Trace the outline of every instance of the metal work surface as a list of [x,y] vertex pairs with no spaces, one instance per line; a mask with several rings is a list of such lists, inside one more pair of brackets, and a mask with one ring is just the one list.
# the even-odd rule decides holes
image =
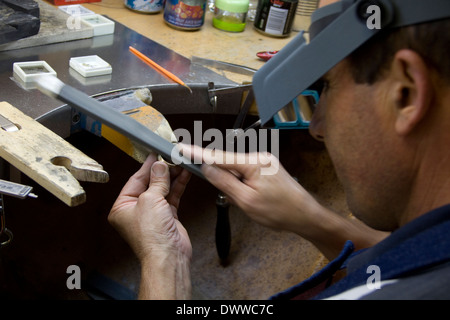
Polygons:
[[[237,84],[203,67],[191,64],[190,60],[163,46],[135,32],[119,23],[115,22],[115,34],[94,37],[86,39],[2,52],[0,54],[0,101],[7,101],[31,117],[37,119],[48,113],[53,111],[63,104],[42,94],[37,90],[30,90],[26,92],[13,78],[13,62],[45,60],[56,72],[59,79],[72,86],[90,95],[126,88],[162,84],[172,84],[172,82],[137,58],[129,52],[129,46],[133,46],[159,64],[176,75],[188,84],[202,84],[206,86],[209,81],[217,84],[234,85]],[[101,76],[85,78],[69,67],[69,61],[71,57],[87,56],[89,55],[98,55],[112,66],[112,74]]]

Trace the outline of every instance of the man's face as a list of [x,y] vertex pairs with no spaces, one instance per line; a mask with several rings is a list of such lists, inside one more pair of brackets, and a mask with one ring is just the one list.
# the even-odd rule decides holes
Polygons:
[[313,136],[324,142],[336,169],[337,174],[345,189],[348,204],[351,211],[359,218],[376,229],[390,230],[397,227],[396,215],[402,204],[397,197],[403,190],[407,176],[398,169],[401,165],[401,158],[396,155],[401,154],[393,129],[395,118],[385,92],[390,80],[382,80],[372,85],[360,84],[355,83],[349,71],[348,63],[345,59],[328,72],[323,78],[325,86],[310,126],[310,131]]

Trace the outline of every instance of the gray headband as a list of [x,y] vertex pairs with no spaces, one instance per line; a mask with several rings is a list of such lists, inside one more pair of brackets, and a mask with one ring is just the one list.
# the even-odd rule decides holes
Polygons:
[[[384,29],[390,29],[442,19],[450,18],[450,0],[343,0],[318,9],[312,16],[310,30],[310,42],[307,44],[302,32],[297,36],[256,72],[253,78],[253,87],[262,125],[266,123],[280,110],[313,84],[338,63],[371,38]],[[367,13],[370,6],[376,6],[379,10],[380,23],[379,28],[369,28],[368,23],[371,15]]]

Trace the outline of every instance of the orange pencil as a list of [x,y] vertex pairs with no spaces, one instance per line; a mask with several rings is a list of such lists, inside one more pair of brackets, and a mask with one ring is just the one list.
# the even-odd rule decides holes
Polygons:
[[185,84],[182,80],[175,75],[164,68],[134,48],[130,46],[129,45],[129,50],[139,58],[153,68],[160,72],[167,77],[173,81],[188,88],[191,93],[192,93],[192,91],[190,87]]

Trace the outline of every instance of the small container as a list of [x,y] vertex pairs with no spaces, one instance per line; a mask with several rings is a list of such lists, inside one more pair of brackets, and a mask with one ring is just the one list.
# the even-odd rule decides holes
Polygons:
[[199,30],[203,26],[205,18],[206,0],[166,0],[164,10],[164,21],[170,26],[176,29],[181,30],[190,31]]
[[70,58],[69,63],[70,67],[72,68],[84,77],[90,77],[110,74],[112,73],[112,69],[111,65],[95,54],[90,56],[74,57]]
[[261,33],[269,36],[278,37],[287,37],[290,35],[292,28],[298,3],[298,0],[259,0],[254,25],[255,29]]
[[124,5],[131,10],[135,11],[140,13],[153,14],[161,12],[164,8],[164,0],[142,0],[138,1],[134,0],[124,0]]
[[213,26],[217,28],[225,31],[236,32],[241,32],[245,29],[246,23],[246,18],[249,7],[249,0],[215,0],[215,5],[213,21]]
[[311,16],[314,11],[318,8],[319,0],[299,0],[296,12],[296,15],[293,26],[293,31],[308,31],[311,23]]
[[44,74],[48,75],[57,76],[56,71],[45,61],[30,61],[26,62],[17,62],[13,63],[13,73],[14,77],[18,78],[25,83],[28,82],[32,82],[36,80],[36,78]]
[[93,29],[93,35],[96,36],[102,35],[113,34],[114,32],[115,27],[115,23],[114,22],[99,14],[94,14],[92,15],[86,15],[81,17],[81,20],[84,24]]

